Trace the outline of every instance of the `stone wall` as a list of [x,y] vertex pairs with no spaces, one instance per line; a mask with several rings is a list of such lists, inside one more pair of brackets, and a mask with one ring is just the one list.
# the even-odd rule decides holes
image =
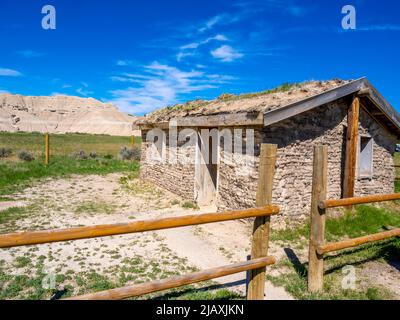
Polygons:
[[360,134],[366,134],[371,136],[373,140],[373,172],[372,179],[357,179],[355,186],[355,193],[358,195],[380,193],[392,193],[394,190],[395,171],[393,168],[394,163],[393,158],[397,141],[395,137],[390,137],[385,129],[383,128],[367,114],[364,110],[360,109]]
[[[341,198],[345,153],[345,138],[347,123],[347,109],[351,101],[342,99],[270,126],[262,128],[242,128],[242,135],[246,139],[246,129],[253,129],[255,140],[254,156],[245,154],[245,145],[234,152],[232,158],[226,157],[225,143],[221,137],[220,146],[220,162],[218,168],[217,204],[219,210],[252,208],[255,204],[258,177],[259,149],[261,143],[270,143],[278,145],[278,158],[273,193],[273,202],[281,206],[282,215],[273,219],[278,226],[283,226],[288,222],[299,222],[308,217],[310,208],[312,174],[313,146],[319,144],[328,145],[328,198]],[[360,114],[360,134],[369,134],[373,141],[373,174],[372,179],[357,179],[355,189],[356,195],[362,195],[393,192],[394,186],[394,179],[393,156],[396,139],[372,119],[366,112],[361,109]],[[151,164],[146,159],[146,154],[149,144],[144,141],[142,156],[141,177],[152,181],[158,185],[189,200],[194,200],[194,194],[195,166],[194,161],[184,164]],[[195,159],[196,143],[179,146],[178,151],[179,157]],[[143,131],[143,142],[147,133]],[[233,132],[234,128],[224,128]]]
[[170,150],[169,146],[168,135],[167,134],[165,155],[167,156],[164,162],[159,162],[148,159],[151,152],[150,148],[152,143],[146,140],[146,138],[148,131],[142,131],[142,149],[140,175],[142,179],[150,181],[163,188],[178,195],[187,200],[194,201],[194,190],[195,168],[194,164],[195,152],[195,143],[179,143],[177,150],[177,159],[176,164],[169,163],[169,154]]
[[[347,121],[347,108],[349,101],[340,100],[257,131],[255,135],[256,145],[256,158],[252,171],[246,177],[237,173],[242,167],[225,164],[222,158],[219,170],[219,187],[218,202],[220,210],[254,207],[257,187],[259,142],[278,144],[278,158],[273,193],[273,202],[281,206],[282,215],[273,219],[282,226],[289,221],[301,221],[308,217],[310,208],[311,194],[313,146],[319,144],[328,145],[328,198],[340,198],[342,194],[342,180],[344,166],[345,140]],[[386,130],[381,127],[362,110],[360,114],[360,133],[369,133],[373,140],[373,176],[371,180],[356,180],[356,195],[362,195],[393,192],[394,184],[393,154],[396,141]],[[235,154],[236,161],[240,163],[239,158],[246,156]]]

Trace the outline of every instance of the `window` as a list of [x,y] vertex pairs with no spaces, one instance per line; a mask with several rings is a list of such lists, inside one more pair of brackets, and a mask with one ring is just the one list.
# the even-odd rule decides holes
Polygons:
[[372,178],[373,170],[373,141],[371,137],[369,136],[360,136],[359,150],[358,167],[358,177],[361,178],[367,178],[371,179]]

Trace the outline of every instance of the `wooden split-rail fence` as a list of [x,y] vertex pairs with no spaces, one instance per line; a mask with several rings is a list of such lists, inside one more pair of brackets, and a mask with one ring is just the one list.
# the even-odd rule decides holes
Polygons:
[[[268,255],[270,224],[270,217],[279,214],[280,210],[278,206],[272,204],[272,195],[277,153],[277,145],[262,144],[260,152],[259,177],[255,208],[243,210],[201,214],[183,216],[116,224],[80,227],[58,230],[17,233],[0,235],[0,248],[8,248],[22,246],[126,234],[144,232],[250,218],[255,218],[253,227],[252,240],[251,259],[246,261],[165,279],[68,298],[74,300],[119,300],[179,287],[246,271],[249,273],[247,296],[248,300],[260,300],[264,299],[266,267],[276,262],[274,257]],[[370,242],[400,235],[400,228],[362,237],[326,244],[324,240],[326,210],[330,208],[383,201],[396,200],[400,199],[400,194],[377,195],[339,199],[326,199],[327,191],[327,146],[315,146],[314,150],[311,213],[311,226],[309,243],[308,282],[309,290],[313,292],[322,290],[324,269],[323,258],[326,253],[353,247]]]
[[327,199],[327,178],[328,156],[328,150],[327,146],[316,146],[314,149],[313,174],[311,214],[311,226],[309,244],[308,284],[308,288],[312,292],[323,290],[324,262],[324,254],[344,249],[355,247],[360,245],[393,237],[400,236],[400,228],[395,229],[352,239],[348,239],[332,243],[325,243],[325,230],[326,210],[330,208],[343,207],[351,208],[354,205],[395,200],[400,200],[400,194],[382,194],[359,197],[355,197],[340,199]]
[[[44,149],[45,147],[44,156],[44,163],[47,167],[50,163],[50,135],[49,133],[45,133],[44,136]],[[135,136],[132,135],[130,138],[130,144],[132,148],[134,148],[136,144],[135,143]]]

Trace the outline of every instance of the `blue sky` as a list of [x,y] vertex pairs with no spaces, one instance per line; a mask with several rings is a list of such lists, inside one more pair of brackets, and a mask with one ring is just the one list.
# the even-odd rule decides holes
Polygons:
[[[286,82],[296,82],[315,79],[322,80],[333,78],[353,79],[366,76],[396,109],[400,111],[400,92],[399,88],[400,70],[400,2],[393,0],[304,1],[298,0],[249,0],[155,1],[101,0],[64,1],[0,0],[0,37],[2,44],[0,51],[0,91],[28,95],[44,95],[63,94],[95,98],[116,104],[121,110],[134,114],[141,115],[164,106],[197,98],[212,99],[223,93],[238,93],[264,90]],[[356,8],[357,30],[342,30],[342,6],[350,4]],[[56,30],[45,30],[41,27],[42,7],[47,4],[56,6]]]

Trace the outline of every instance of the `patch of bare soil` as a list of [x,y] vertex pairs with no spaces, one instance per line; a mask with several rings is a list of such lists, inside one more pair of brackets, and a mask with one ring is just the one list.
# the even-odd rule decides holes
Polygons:
[[[119,286],[152,280],[246,260],[250,250],[251,223],[233,220],[228,222],[143,233],[65,242],[0,250],[0,267],[7,281],[1,285],[3,289],[3,298],[34,298],[36,288],[25,287],[18,293],[9,290],[15,282],[15,277],[36,274],[42,272],[55,274],[57,278],[57,289],[69,288],[69,295],[75,295],[107,288],[108,282],[103,277]],[[126,222],[131,221],[206,212],[214,212],[214,208],[203,208],[199,210],[185,209],[180,206],[184,201],[177,196],[145,182],[119,174],[112,174],[104,176],[73,176],[67,179],[50,179],[11,197],[16,200],[15,204],[24,205],[26,212],[18,219],[1,225],[2,233],[32,230],[43,230]],[[214,280],[225,288],[245,294],[246,273],[242,273]],[[292,299],[284,290],[267,283],[266,299]],[[272,246],[269,253],[278,257],[284,254],[280,248]]]
[[359,273],[362,278],[373,279],[373,283],[376,285],[386,289],[393,293],[394,293],[393,298],[399,301],[400,297],[400,261],[371,261],[362,265],[358,270]]

